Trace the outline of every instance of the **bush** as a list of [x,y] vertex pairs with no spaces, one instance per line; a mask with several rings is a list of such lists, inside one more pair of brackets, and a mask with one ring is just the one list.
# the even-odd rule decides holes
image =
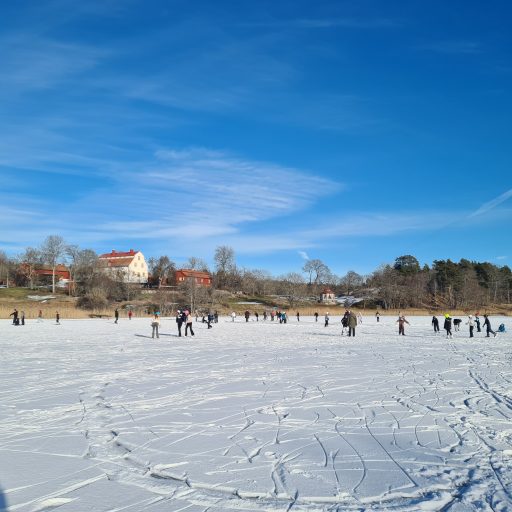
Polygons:
[[104,290],[99,288],[93,288],[83,296],[79,298],[77,302],[77,306],[83,309],[90,310],[99,310],[107,308],[109,304]]

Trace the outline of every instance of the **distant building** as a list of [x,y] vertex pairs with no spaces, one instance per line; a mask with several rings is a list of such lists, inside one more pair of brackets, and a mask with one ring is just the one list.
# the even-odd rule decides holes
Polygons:
[[324,288],[320,296],[320,302],[326,304],[336,304],[336,298],[334,293],[331,289],[326,287],[327,288]]
[[[71,277],[70,270],[64,265],[60,264],[55,267],[55,282],[57,287],[62,288],[66,288],[71,285]],[[53,270],[51,266],[45,265],[37,265],[33,271],[33,277],[37,279],[37,277],[47,277],[52,279],[53,274]],[[22,266],[28,266],[25,262]]]
[[126,282],[131,283],[146,283],[148,280],[148,268],[144,256],[141,252],[131,249],[127,252],[118,252],[114,250],[110,253],[106,253],[99,256],[98,260],[100,269],[114,279],[121,278]]
[[176,285],[179,285],[185,283],[191,279],[196,285],[201,286],[209,287],[212,283],[212,277],[208,272],[189,269],[180,269],[175,272]]

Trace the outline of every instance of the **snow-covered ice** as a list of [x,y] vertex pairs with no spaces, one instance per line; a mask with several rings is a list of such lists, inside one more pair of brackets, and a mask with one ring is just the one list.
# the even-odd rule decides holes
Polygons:
[[[405,337],[398,336],[394,317],[365,317],[354,338],[341,337],[340,318],[332,318],[329,327],[304,316],[298,324],[294,317],[287,323],[222,319],[209,331],[204,324],[194,324],[196,337],[177,337],[175,320],[163,318],[160,339],[151,339],[150,319],[119,320],[62,320],[62,326],[49,321],[16,327],[0,320],[0,504],[5,501],[9,511],[207,511],[311,511],[364,510],[423,511],[512,510],[512,337],[508,332],[488,339],[482,332],[469,339],[466,325],[450,339],[432,332],[429,317],[410,317]],[[493,327],[508,321],[504,318],[492,317]]]

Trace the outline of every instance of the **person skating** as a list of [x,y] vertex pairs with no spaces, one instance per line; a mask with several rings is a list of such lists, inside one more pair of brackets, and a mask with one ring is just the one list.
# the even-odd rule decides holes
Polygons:
[[355,329],[358,323],[358,320],[355,313],[350,311],[349,310],[348,321],[348,336],[355,336]]
[[212,325],[214,318],[214,317],[213,313],[209,312],[207,316],[207,328],[210,329],[213,327]]
[[460,329],[460,325],[462,322],[462,320],[457,318],[453,320],[454,329],[455,331],[459,331]]
[[60,315],[58,311],[56,311],[56,317],[55,315],[56,320],[56,324],[60,325]]
[[156,334],[156,338],[159,338],[159,324],[160,326],[159,318],[157,314],[155,314],[153,319],[151,323],[152,331],[152,338],[155,338],[155,334]]
[[185,336],[187,336],[187,332],[190,330],[191,337],[192,336],[194,336],[194,332],[192,326],[193,320],[192,316],[188,310],[185,311],[186,319]]
[[319,316],[318,312],[316,312],[314,313],[315,321],[316,322],[318,322],[318,316]]
[[246,322],[249,322],[250,314],[251,313],[247,310],[246,310],[244,315],[245,317]]
[[329,314],[327,311],[324,317],[324,322],[325,320],[324,327],[327,327],[329,323],[329,318],[330,320]]
[[435,333],[439,332],[439,321],[435,315],[432,318],[432,322],[433,328]]
[[477,312],[475,315],[475,324],[477,328],[477,332],[481,332],[481,324],[480,320],[479,315]]
[[214,315],[214,323],[218,323],[218,312],[219,311],[215,310]]
[[378,310],[376,313],[376,315],[375,313],[377,323],[379,323],[380,319],[380,314]]
[[266,310],[264,310],[263,315],[263,320],[266,321],[267,319],[267,317],[268,315]]
[[259,322],[259,313],[256,311],[254,314],[257,322]]
[[297,322],[300,322],[300,314],[298,310],[296,314]]
[[401,335],[405,336],[405,324],[409,324],[404,315],[400,315],[396,323],[398,323],[399,327],[399,335]]
[[13,325],[18,325],[19,323],[19,319],[18,321],[19,314],[17,310],[18,309],[14,309],[14,311],[8,316],[12,316],[13,318],[12,326]]
[[133,313],[132,310],[129,310],[128,313],[128,317],[130,321],[132,318]]
[[469,336],[470,338],[474,337],[473,332],[475,323],[473,318],[472,315],[470,315],[468,316],[468,320],[466,323],[469,327]]
[[117,308],[116,307],[114,314],[115,318],[115,322],[113,323],[117,324],[119,319],[119,312]]
[[345,328],[348,328],[349,320],[349,312],[350,311],[346,310],[341,320],[342,326],[342,335],[343,337],[344,333]]
[[496,332],[492,330],[492,329],[490,321],[488,317],[488,315],[484,314],[484,319],[485,319],[483,324],[486,329],[486,337],[490,337],[490,333],[492,333],[496,338]]
[[176,322],[178,330],[178,336],[181,337],[182,335],[181,329],[184,321],[184,317],[182,311],[178,309],[176,315]]
[[445,314],[444,328],[446,331],[446,336],[447,338],[451,338],[453,337],[452,332],[452,320],[449,314]]

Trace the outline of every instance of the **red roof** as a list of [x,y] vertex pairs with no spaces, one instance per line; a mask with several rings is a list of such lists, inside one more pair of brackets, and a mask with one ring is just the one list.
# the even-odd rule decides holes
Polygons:
[[200,271],[191,269],[178,269],[175,274],[181,274],[185,277],[193,277],[211,279],[211,277],[210,273],[204,271]]
[[99,256],[99,258],[105,259],[118,258],[128,257],[132,257],[139,251],[134,251],[133,249],[129,249],[131,250],[127,252],[117,252],[113,249],[111,253],[106,253]]

